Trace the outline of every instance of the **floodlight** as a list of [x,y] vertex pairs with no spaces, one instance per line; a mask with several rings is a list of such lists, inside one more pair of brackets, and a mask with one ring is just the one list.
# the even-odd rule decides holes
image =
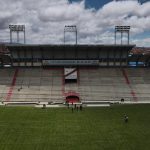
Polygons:
[[76,25],[65,25],[64,30],[64,45],[66,41],[65,33],[68,32],[74,32],[76,37],[76,45],[77,43],[77,29]]
[[24,34],[24,45],[25,43],[25,25],[9,25],[10,33],[10,43],[12,43],[12,32],[16,32],[17,34],[17,43],[19,43],[19,32],[23,32]]
[[116,36],[117,32],[121,33],[121,46],[122,44],[123,33],[127,33],[128,35],[128,43],[129,45],[129,40],[130,30],[130,26],[115,26],[115,45],[116,43]]

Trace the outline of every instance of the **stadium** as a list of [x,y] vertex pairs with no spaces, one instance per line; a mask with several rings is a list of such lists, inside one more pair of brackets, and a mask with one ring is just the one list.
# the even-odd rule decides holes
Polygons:
[[[78,43],[78,38],[81,34],[78,31],[76,25],[64,25],[64,38],[62,44],[30,44],[26,42],[26,32],[25,25],[13,24],[9,24],[10,36],[10,42],[0,42],[0,150],[68,150],[150,150],[150,131],[149,129],[150,119],[149,115],[150,111],[150,47],[140,47],[135,44],[131,44],[130,39],[130,26],[115,26],[114,31],[114,44],[96,44],[82,44]],[[73,37],[67,37],[66,31],[75,33],[75,44],[66,43]],[[134,3],[138,6],[148,8],[142,0],[141,3]],[[74,4],[77,8],[77,4],[82,8],[83,2]],[[71,3],[61,3],[65,7]],[[17,35],[14,43],[13,34]],[[22,39],[20,33],[24,33]],[[119,32],[119,40],[116,39]],[[53,8],[55,3],[52,1]],[[147,15],[144,11],[142,14]],[[36,35],[37,38],[41,35]],[[59,12],[56,16],[58,18]],[[123,41],[127,39],[126,43]]]
[[148,102],[150,98],[149,91],[149,54],[145,52],[141,53],[136,53],[135,45],[26,45],[9,44],[1,46],[3,53],[1,53],[1,67],[2,65],[1,74],[1,99],[4,103],[21,102],[30,102],[32,103],[47,102],[47,104],[54,103],[65,103],[68,95],[75,97],[82,103],[113,103],[120,102],[122,98],[126,102]]

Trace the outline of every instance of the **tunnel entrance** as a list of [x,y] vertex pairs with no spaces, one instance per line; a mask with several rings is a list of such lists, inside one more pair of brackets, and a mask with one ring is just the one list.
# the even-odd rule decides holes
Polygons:
[[67,93],[66,98],[66,103],[76,103],[80,102],[80,98],[79,98],[78,94],[74,93],[70,92],[72,93]]

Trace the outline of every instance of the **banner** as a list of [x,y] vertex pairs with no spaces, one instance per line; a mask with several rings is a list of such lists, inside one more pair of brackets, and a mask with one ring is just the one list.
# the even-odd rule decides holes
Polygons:
[[68,79],[73,79],[77,80],[77,69],[75,68],[64,68],[64,72],[65,80]]
[[99,64],[99,60],[43,60],[42,62],[44,66],[75,66],[79,65],[86,66],[98,66]]

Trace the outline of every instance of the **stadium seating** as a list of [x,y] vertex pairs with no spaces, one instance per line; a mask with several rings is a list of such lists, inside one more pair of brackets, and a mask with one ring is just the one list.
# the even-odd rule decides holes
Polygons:
[[18,71],[15,79],[14,77],[16,69],[5,68],[7,69],[0,69],[0,101],[22,101],[22,102],[26,101],[28,102],[32,101],[55,102],[64,102],[65,98],[65,93],[72,91],[78,93],[80,97],[81,101],[107,101],[111,102],[120,101],[122,97],[126,101],[150,101],[150,73],[149,69],[139,68],[127,68],[123,69],[119,68],[109,68],[87,69],[82,69],[84,68],[79,69],[79,75],[78,83],[70,83],[64,84],[63,79],[63,69],[53,69],[31,68],[30,69],[20,68]]
[[4,101],[8,91],[9,91],[9,89],[11,85],[14,72],[14,70],[12,69],[1,69],[0,72],[0,101]]
[[[19,69],[15,84],[15,85],[13,88],[13,93],[11,97],[11,101],[45,101],[58,100],[62,99],[62,92],[61,88],[62,82],[62,74],[60,70],[51,70],[35,69],[31,68],[33,69]],[[1,88],[0,92],[1,94],[1,98],[2,96],[4,101],[6,98],[13,79],[13,75],[15,71],[16,70],[12,70],[11,72],[7,69],[2,69],[4,70],[0,70],[1,80],[0,79]]]
[[135,90],[137,98],[139,98],[137,99],[141,101],[143,100],[148,101],[146,100],[150,100],[150,89],[149,91],[150,87],[150,73],[149,69],[143,68],[134,68],[130,69],[126,69],[126,71],[128,75],[130,82],[130,84],[131,88]]
[[[122,82],[123,80],[123,78],[121,74],[117,74],[118,72],[118,70],[112,69],[98,69],[96,70],[80,70],[80,84],[82,88],[81,87],[81,92],[83,95],[87,95],[85,97],[85,101],[87,96],[88,98],[88,100],[104,100],[108,101],[115,100],[119,100],[117,99],[118,95],[118,87],[126,85]],[[121,73],[120,71],[119,73]]]

